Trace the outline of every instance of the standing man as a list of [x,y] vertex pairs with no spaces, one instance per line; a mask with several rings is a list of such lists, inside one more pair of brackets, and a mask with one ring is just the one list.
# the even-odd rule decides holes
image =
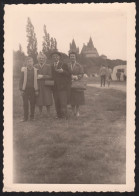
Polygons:
[[103,65],[102,67],[101,65],[100,72],[101,84],[101,88],[103,85],[105,88],[105,84],[107,72],[105,65]]
[[32,57],[27,57],[26,60],[26,67],[22,67],[21,71],[21,75],[19,84],[19,88],[21,92],[21,94],[23,98],[23,103],[24,117],[22,121],[23,122],[27,121],[28,120],[29,110],[29,103],[30,105],[30,120],[34,120],[35,102],[36,97],[38,94],[37,74],[37,69],[33,67],[33,61]]
[[63,63],[60,61],[61,55],[61,53],[57,52],[53,52],[51,55],[53,61],[52,68],[52,74],[54,81],[53,93],[55,105],[56,113],[57,113],[57,117],[55,118],[63,118],[67,119],[68,117],[67,111],[68,97],[68,92],[70,88],[71,79],[71,75],[69,69],[68,70],[68,65]]

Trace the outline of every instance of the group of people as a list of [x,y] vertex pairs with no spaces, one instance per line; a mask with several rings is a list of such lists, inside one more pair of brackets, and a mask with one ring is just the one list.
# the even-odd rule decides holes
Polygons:
[[100,80],[101,78],[100,84],[101,88],[103,85],[105,88],[106,81],[107,83],[109,88],[110,84],[110,83],[112,79],[111,74],[112,74],[112,70],[108,65],[107,67],[104,65],[102,65],[100,69],[100,74],[99,72],[100,76]]
[[[21,75],[20,79],[19,86],[23,100],[23,107],[24,115],[23,122],[30,120],[34,120],[35,106],[38,106],[39,110],[40,116],[42,115],[43,106],[45,106],[47,111],[47,115],[49,118],[51,114],[50,111],[54,99],[56,114],[55,118],[60,118],[68,119],[68,115],[67,106],[71,104],[72,111],[74,116],[79,117],[79,106],[85,104],[84,90],[77,88],[72,88],[72,82],[82,80],[84,73],[83,68],[76,60],[76,53],[72,52],[69,55],[70,63],[63,63],[61,59],[61,53],[56,51],[51,54],[52,64],[47,63],[47,57],[41,52],[37,55],[38,64],[34,65],[33,58],[29,56],[27,57],[25,62],[26,66],[22,67],[21,71]],[[30,116],[29,113],[29,105],[30,107]]]
[[118,69],[116,73],[117,81],[122,81],[120,80],[125,81],[126,81],[126,76],[124,72],[122,71],[118,71]]

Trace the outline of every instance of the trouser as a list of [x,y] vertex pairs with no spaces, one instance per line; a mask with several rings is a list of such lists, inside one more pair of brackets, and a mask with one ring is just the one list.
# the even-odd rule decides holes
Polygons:
[[29,109],[29,104],[30,106],[30,118],[34,118],[35,106],[35,92],[34,88],[29,88],[25,89],[25,91],[23,97],[23,103],[24,115],[24,119],[26,120],[28,119]]
[[63,117],[67,118],[68,117],[67,114],[67,106],[68,98],[68,94],[66,90],[62,90],[54,89],[53,91],[53,95],[54,99],[56,112],[58,117],[61,118],[65,118]]
[[101,86],[104,85],[105,86],[106,77],[107,76],[103,75],[101,77]]

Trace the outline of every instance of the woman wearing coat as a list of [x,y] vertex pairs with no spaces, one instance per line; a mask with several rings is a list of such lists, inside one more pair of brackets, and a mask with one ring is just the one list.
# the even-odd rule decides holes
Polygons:
[[[80,113],[79,115],[79,109],[80,105],[84,105],[85,103],[84,90],[78,89],[79,88],[74,89],[71,87],[70,103],[71,103],[73,114],[74,115],[77,117],[79,117]],[[69,68],[71,73],[71,77],[72,81],[77,80],[81,80],[84,74],[83,69],[83,68],[80,64],[76,62],[76,53],[72,52],[69,55],[70,61]]]
[[50,86],[45,85],[45,80],[50,80],[52,78],[51,67],[50,65],[46,63],[46,57],[43,53],[39,53],[38,57],[37,55],[38,64],[34,66],[38,69],[38,81],[39,95],[37,96],[36,103],[38,105],[40,113],[40,115],[42,114],[42,110],[43,106],[46,106],[47,110],[47,114],[49,118],[50,114],[50,107],[52,104],[52,91]]

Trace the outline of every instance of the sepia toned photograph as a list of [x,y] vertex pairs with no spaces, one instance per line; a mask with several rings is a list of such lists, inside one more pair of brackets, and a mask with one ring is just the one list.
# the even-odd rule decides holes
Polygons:
[[97,4],[92,4],[75,4],[11,5],[5,5],[5,22],[4,26],[5,32],[5,52],[4,57],[5,61],[4,86],[5,91],[4,132],[4,191],[10,191],[103,191],[134,191],[134,135],[135,127],[134,123],[135,99],[135,9],[135,3]]

